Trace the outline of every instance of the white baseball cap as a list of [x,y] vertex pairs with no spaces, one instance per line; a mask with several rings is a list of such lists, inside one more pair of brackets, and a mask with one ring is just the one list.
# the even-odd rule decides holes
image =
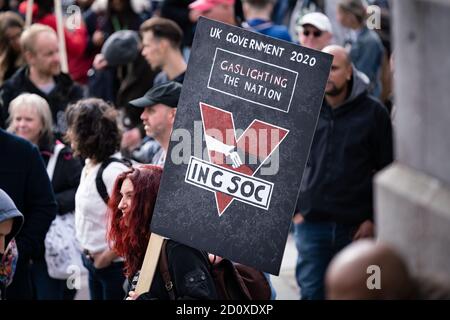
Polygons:
[[309,24],[313,26],[322,31],[326,31],[327,32],[332,33],[332,28],[331,23],[329,19],[325,14],[318,12],[313,12],[306,14],[301,18],[300,23],[301,28],[305,25]]

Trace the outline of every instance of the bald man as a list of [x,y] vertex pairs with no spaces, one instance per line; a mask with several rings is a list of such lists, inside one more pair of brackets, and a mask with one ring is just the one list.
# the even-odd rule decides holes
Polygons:
[[334,56],[328,81],[325,90],[325,95],[301,187],[294,220],[294,226],[298,257],[296,272],[297,281],[301,289],[302,299],[324,299],[324,275],[329,263],[335,254],[354,240],[374,236],[372,186],[372,179],[375,173],[393,161],[392,138],[392,129],[388,112],[378,101],[367,94],[368,85],[353,66],[344,47],[334,45],[324,47],[323,51]]
[[413,280],[404,261],[396,251],[387,245],[379,244],[372,240],[361,240],[350,245],[342,251],[332,260],[326,274],[326,285],[327,299],[406,299],[413,298],[415,289],[413,284]]
[[343,250],[332,260],[326,274],[326,293],[327,299],[338,300],[344,300],[357,299],[362,300],[375,299],[379,300],[408,299],[450,299],[450,285],[429,277],[413,275],[409,272],[407,265],[399,253],[387,244],[378,243],[372,240],[360,240],[350,245]]

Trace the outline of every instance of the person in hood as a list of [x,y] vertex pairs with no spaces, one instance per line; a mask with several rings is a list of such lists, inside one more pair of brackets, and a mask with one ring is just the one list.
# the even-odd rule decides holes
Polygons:
[[302,299],[324,299],[324,278],[327,267],[334,255],[353,241],[374,236],[372,182],[375,173],[382,169],[393,161],[392,128],[387,109],[377,100],[368,94],[368,84],[354,67],[347,52],[343,47],[333,45],[325,47],[322,51],[334,56],[322,106],[308,161],[304,173],[294,219],[294,227],[298,257],[296,271],[296,278],[301,290]]
[[42,258],[45,253],[44,239],[50,226],[56,215],[57,209],[56,201],[44,163],[37,147],[25,140],[9,133],[0,128],[0,186],[13,200],[16,206],[24,216],[24,225],[15,238],[19,255],[16,271],[12,282],[6,291],[7,300],[30,300],[34,298],[31,279],[32,265],[34,261]]
[[21,228],[24,220],[23,216],[7,193],[0,189],[0,300],[5,300],[5,288],[11,283],[13,278],[18,257],[18,253],[16,244],[14,238]]

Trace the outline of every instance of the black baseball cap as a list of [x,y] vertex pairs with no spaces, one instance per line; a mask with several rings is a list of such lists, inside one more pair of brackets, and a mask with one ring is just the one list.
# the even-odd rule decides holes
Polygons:
[[147,91],[143,97],[130,101],[129,104],[135,107],[141,108],[150,107],[156,104],[160,103],[165,105],[169,107],[176,108],[178,104],[182,86],[179,82],[171,81],[154,87]]

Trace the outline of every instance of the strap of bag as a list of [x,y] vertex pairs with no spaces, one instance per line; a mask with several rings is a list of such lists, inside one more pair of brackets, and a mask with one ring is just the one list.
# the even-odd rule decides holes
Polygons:
[[104,161],[103,161],[97,173],[95,181],[96,183],[96,187],[99,194],[105,203],[106,204],[108,203],[109,199],[109,195],[107,191],[107,188],[102,178],[103,172],[107,167],[107,166],[113,162],[119,162],[128,166],[129,167],[131,167],[131,162],[127,159],[120,159],[112,157],[111,157]]
[[167,240],[164,240],[162,246],[159,261],[159,269],[164,282],[165,288],[169,296],[170,300],[176,300],[176,298],[174,290],[173,283],[171,279],[168,265],[168,261],[166,249],[167,244]]
[[58,158],[60,153],[65,146],[64,144],[56,144],[54,148],[54,152],[53,153],[50,157],[47,166],[47,171],[50,181],[52,181],[55,168],[56,164]]

